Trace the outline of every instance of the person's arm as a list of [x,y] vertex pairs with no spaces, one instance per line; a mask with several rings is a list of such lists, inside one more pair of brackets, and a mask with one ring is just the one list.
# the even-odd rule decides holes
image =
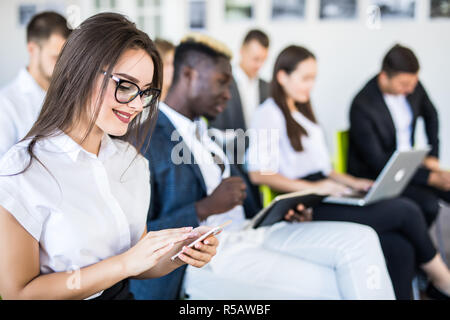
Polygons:
[[329,173],[329,178],[336,182],[349,187],[355,190],[366,191],[368,191],[373,184],[373,181],[368,179],[358,178],[348,174],[344,173],[339,173],[333,170]]
[[439,189],[446,192],[450,191],[450,172],[448,171],[441,170],[438,170],[434,171],[430,171],[429,175],[428,176],[427,184],[432,187]]
[[[283,156],[280,145],[280,133],[286,130],[286,125],[282,115],[276,109],[260,109],[265,107],[260,107],[255,113],[252,125],[253,133],[250,137],[250,144],[247,153],[247,166],[249,178],[254,185],[266,185],[275,190],[281,192],[292,192],[308,190],[316,190],[314,192],[334,194],[343,192],[344,187],[334,182],[329,179],[325,179],[321,181],[313,182],[301,179],[291,179],[279,173],[279,167],[280,163],[279,158]],[[270,134],[261,134],[261,132]]]
[[225,213],[237,206],[242,205],[247,195],[246,192],[246,186],[242,178],[234,176],[223,179],[216,189],[208,196],[196,202],[195,205],[198,217],[200,221],[206,220],[210,215]]
[[365,109],[365,101],[355,100],[352,105],[350,113],[350,140],[356,150],[366,164],[370,167],[373,172],[381,172],[391,155],[386,153],[383,149],[380,139],[377,136],[373,121],[370,114]]
[[423,117],[427,139],[428,143],[432,148],[428,155],[423,162],[423,167],[419,168],[412,180],[416,183],[419,184],[431,186],[443,190],[448,190],[449,184],[445,176],[441,172],[439,161],[439,138],[438,134],[439,130],[439,121],[437,111],[427,94],[421,83],[419,81],[417,90],[421,90],[423,95],[421,103],[420,116]]
[[424,167],[432,171],[436,171],[440,170],[440,163],[438,158],[433,156],[428,156],[424,159],[423,163]]
[[300,191],[313,188],[314,184],[310,182],[304,180],[296,179],[291,179],[277,173],[269,174],[265,174],[257,171],[249,172],[249,177],[252,183],[256,185],[267,185],[272,189],[281,192],[293,192]]
[[253,172],[249,172],[249,177],[254,184],[264,184],[277,191],[284,192],[309,191],[321,194],[326,194],[338,196],[349,192],[348,188],[342,184],[329,179],[325,179],[318,181],[312,182],[300,179],[290,179],[280,174],[263,174],[254,170]]
[[427,136],[428,144],[431,144],[432,149],[428,155],[437,159],[439,158],[439,138],[438,134],[439,130],[439,121],[437,111],[427,94],[420,81],[418,84],[419,90],[423,91],[423,97],[421,105],[421,116],[423,117],[425,126],[425,131]]
[[[202,226],[201,227],[194,229],[191,237],[174,245],[172,249],[164,255],[164,257],[152,268],[132,278],[135,279],[143,279],[156,278],[164,276],[181,266],[188,264],[198,268],[202,267],[208,263],[216,253],[216,249],[219,242],[215,236],[211,236],[197,244],[194,248],[190,248],[184,247],[196,239],[193,238],[198,237],[209,231],[212,227]],[[184,253],[178,256],[180,257],[173,261],[169,258],[178,252],[183,249]],[[141,237],[145,237],[146,233]]]
[[191,230],[165,230],[147,235],[132,248],[124,253],[72,272],[58,272],[47,274],[40,274],[39,255],[39,242],[29,234],[7,210],[0,206],[0,295],[5,299],[84,299],[110,287],[122,280],[139,274],[154,267],[163,256],[172,248],[171,244],[185,240]]

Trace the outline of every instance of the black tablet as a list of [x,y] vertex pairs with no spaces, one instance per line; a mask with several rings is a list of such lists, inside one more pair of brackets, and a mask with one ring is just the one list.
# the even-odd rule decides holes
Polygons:
[[324,198],[329,195],[323,195],[307,192],[295,192],[278,196],[271,202],[269,206],[260,211],[252,220],[251,224],[252,228],[256,228],[264,226],[268,226],[283,220],[287,212],[291,209],[295,209],[298,204],[303,204],[306,208],[313,207],[321,203]]

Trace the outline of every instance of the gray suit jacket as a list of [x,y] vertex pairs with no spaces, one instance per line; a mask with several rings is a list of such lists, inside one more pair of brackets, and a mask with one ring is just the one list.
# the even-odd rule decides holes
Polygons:
[[[248,127],[250,125],[245,123],[241,99],[237,85],[234,77],[230,86],[231,99],[228,101],[226,109],[222,113],[217,116],[215,120],[210,122],[210,126],[223,130],[230,129],[242,129],[245,131]],[[259,102],[261,103],[269,97],[270,92],[270,88],[269,83],[259,78]]]

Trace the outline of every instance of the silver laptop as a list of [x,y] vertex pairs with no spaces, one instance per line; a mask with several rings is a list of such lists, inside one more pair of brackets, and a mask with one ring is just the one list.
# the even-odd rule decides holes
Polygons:
[[355,191],[354,193],[338,197],[330,196],[325,198],[323,202],[358,206],[364,206],[381,200],[398,196],[404,189],[422,162],[423,160],[430,150],[430,148],[428,147],[424,149],[420,149],[404,151],[396,151],[391,157],[368,192],[364,194],[364,193]]

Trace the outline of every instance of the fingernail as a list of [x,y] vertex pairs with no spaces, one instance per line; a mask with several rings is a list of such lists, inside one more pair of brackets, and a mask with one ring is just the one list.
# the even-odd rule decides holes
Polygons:
[[202,247],[201,246],[200,243],[198,243],[194,246],[198,249]]
[[205,244],[209,244],[209,241],[207,240],[204,241]]
[[188,227],[183,228],[187,231],[190,231],[194,228],[191,226],[189,227]]

